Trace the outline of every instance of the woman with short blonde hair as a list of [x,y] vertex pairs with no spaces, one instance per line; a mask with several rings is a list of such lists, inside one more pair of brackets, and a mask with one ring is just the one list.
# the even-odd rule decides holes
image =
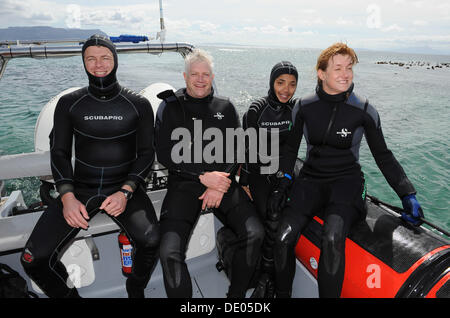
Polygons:
[[[300,100],[293,109],[293,127],[284,147],[280,153],[280,175],[292,174],[303,134],[307,143],[306,159],[289,193],[288,188],[292,182],[287,178],[283,178],[269,200],[273,202],[271,206],[282,209],[280,223],[275,240],[274,254],[277,297],[290,297],[295,271],[295,247],[301,234],[314,216],[318,214],[324,220],[321,240],[321,252],[318,267],[318,284],[320,297],[340,297],[345,271],[345,242],[352,225],[359,220],[364,219],[366,214],[366,185],[359,161],[359,151],[362,138],[364,136],[379,168],[402,202],[405,211],[404,218],[415,225],[419,225],[423,212],[415,196],[416,192],[401,166],[388,148],[384,139],[378,112],[367,100],[354,93],[353,74],[353,67],[358,61],[355,51],[343,43],[335,43],[320,54],[317,63],[318,84],[315,93]],[[291,200],[284,200],[287,195]]]

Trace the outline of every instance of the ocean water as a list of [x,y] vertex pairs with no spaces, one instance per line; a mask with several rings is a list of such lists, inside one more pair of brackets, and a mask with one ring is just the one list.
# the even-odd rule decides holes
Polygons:
[[[450,216],[448,209],[450,204],[449,185],[450,151],[450,67],[430,68],[450,61],[450,56],[404,54],[369,51],[357,51],[360,62],[354,69],[355,92],[367,97],[379,112],[385,138],[388,146],[393,152],[417,190],[417,197],[423,208],[426,218],[444,228],[450,229]],[[67,88],[87,85],[87,79],[79,56],[70,58],[41,60],[21,59],[11,60],[0,83],[0,155],[34,151],[34,126],[41,109],[51,98]],[[299,83],[296,93],[298,97],[313,93],[316,83],[315,62],[321,50],[313,49],[286,49],[243,47],[203,47],[213,55],[215,66],[215,84],[218,94],[229,97],[241,116],[248,108],[252,100],[267,94],[270,70],[274,64],[282,60],[290,60],[299,70]],[[166,82],[177,88],[185,86],[182,74],[184,66],[181,56],[175,52],[160,55],[140,54],[119,56],[118,78],[121,84],[138,91],[155,82]],[[401,206],[401,202],[386,181],[377,166],[364,139],[360,153],[360,162],[368,183],[368,193],[394,205]],[[38,199],[38,193],[31,191],[40,183],[34,177],[7,181],[7,191],[25,187],[27,203]],[[415,65],[378,64],[383,61],[410,63]],[[304,158],[305,146],[303,142],[298,155]],[[420,65],[414,62],[426,63]]]

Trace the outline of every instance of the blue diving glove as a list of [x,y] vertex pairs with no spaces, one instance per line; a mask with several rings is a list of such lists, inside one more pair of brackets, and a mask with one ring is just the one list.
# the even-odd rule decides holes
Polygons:
[[419,219],[424,217],[423,211],[421,207],[414,194],[410,194],[402,198],[402,202],[403,208],[406,211],[401,213],[402,218],[406,221],[411,223],[415,226],[419,226],[424,222]]

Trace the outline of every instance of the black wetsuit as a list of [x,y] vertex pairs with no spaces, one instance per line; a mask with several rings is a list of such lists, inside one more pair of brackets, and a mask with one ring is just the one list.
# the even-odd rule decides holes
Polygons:
[[[68,192],[73,192],[76,198],[85,205],[91,220],[106,197],[116,192],[126,183],[134,189],[133,197],[127,202],[125,211],[117,217],[111,217],[127,234],[135,246],[134,260],[132,273],[127,284],[145,286],[156,262],[159,243],[159,232],[156,215],[152,204],[145,191],[145,180],[154,159],[153,137],[154,133],[153,123],[154,117],[150,103],[143,97],[119,85],[115,79],[116,59],[115,70],[105,79],[110,81],[109,85],[98,85],[99,78],[90,79],[90,85],[61,97],[56,107],[54,115],[54,126],[50,137],[52,173],[60,196]],[[49,206],[37,223],[25,247],[21,260],[26,272],[49,297],[64,297],[76,294],[76,290],[69,289],[66,284],[67,274],[65,267],[59,260],[60,253],[81,229],[69,226],[63,217],[61,201],[59,197],[55,203]],[[73,172],[71,161],[73,135],[75,147],[75,168]]]
[[[192,137],[189,158],[194,159],[194,150],[199,148],[202,152],[210,142],[201,140],[203,133],[209,128],[216,128],[224,137],[223,147],[231,142],[225,138],[227,128],[236,128],[240,126],[239,118],[235,109],[231,102],[227,99],[215,96],[213,92],[207,97],[200,99],[193,98],[186,94],[186,89],[180,89],[175,94],[166,92],[159,96],[165,99],[158,109],[155,127],[157,159],[169,170],[168,190],[163,203],[160,220],[161,230],[161,238],[160,255],[167,297],[192,297],[191,278],[185,262],[186,252],[191,232],[201,212],[202,201],[198,199],[207,188],[198,180],[201,173],[209,171],[228,171],[231,165],[225,161],[226,151],[223,151],[223,157],[215,162],[206,162],[203,158],[196,163],[192,162],[175,163],[171,155],[172,149],[179,141],[171,141],[171,134],[175,128],[186,128]],[[264,230],[250,201],[245,193],[230,176],[232,180],[230,188],[224,195],[219,208],[213,209],[216,216],[233,230],[237,236],[236,243],[237,248],[233,263],[233,275],[228,293],[228,297],[244,297],[258,258],[264,234]],[[202,128],[198,132],[193,128],[201,122]]]
[[290,199],[283,210],[275,246],[275,262],[277,286],[277,294],[281,297],[290,295],[295,269],[295,261],[294,248],[302,231],[314,215],[322,210],[324,221],[324,228],[318,272],[319,296],[324,297],[340,297],[345,265],[345,239],[352,224],[357,220],[365,216],[365,201],[366,187],[359,160],[359,150],[363,134],[379,168],[393,189],[401,197],[415,192],[414,188],[406,176],[402,168],[386,145],[383,135],[379,116],[375,108],[366,99],[354,94],[352,85],[348,91],[337,95],[327,95],[319,85],[314,95],[301,99],[295,106],[293,112],[293,129],[282,151],[283,155],[280,164],[281,171],[292,173],[301,140],[304,135],[307,145],[307,152],[305,162],[290,192]]
[[[265,236],[262,248],[262,256],[260,264],[261,273],[252,296],[254,298],[265,298],[274,296],[274,287],[273,283],[274,275],[273,246],[280,213],[273,213],[268,207],[268,199],[277,186],[279,179],[275,177],[279,165],[269,161],[279,161],[280,157],[279,151],[286,141],[292,126],[292,112],[296,99],[292,98],[286,103],[281,103],[276,95],[274,87],[276,81],[281,75],[288,74],[293,75],[298,81],[298,74],[294,65],[286,60],[274,65],[271,71],[269,83],[270,88],[267,96],[258,99],[253,102],[243,117],[243,129],[256,129],[258,139],[253,141],[257,147],[257,162],[250,161],[253,145],[249,145],[249,152],[245,162],[242,166],[239,183],[244,186],[248,185],[257,211],[265,228]],[[265,149],[259,149],[262,144],[266,145]],[[272,149],[277,150],[278,154],[272,153]]]
[[[260,166],[268,166],[268,164],[263,163],[270,153],[271,146],[281,148],[285,142],[292,127],[292,110],[296,100],[292,99],[287,103],[283,104],[267,96],[254,101],[250,106],[249,109],[243,116],[243,129],[254,128],[258,132],[264,129],[267,133],[267,140],[265,141],[269,154],[260,152],[262,150],[258,149],[259,158],[260,156],[264,158],[262,161],[258,160],[258,163],[246,163],[243,167],[243,172],[242,176],[244,181],[248,174],[261,174]],[[278,140],[278,145],[271,145],[271,140]],[[261,136],[258,133],[258,139],[257,144],[259,145]],[[275,130],[273,129],[277,129],[276,138],[274,138]],[[247,182],[243,181],[243,185]]]
[[[278,224],[277,216],[269,216],[270,211],[267,208],[267,201],[271,193],[277,185],[277,180],[275,173],[269,174],[265,174],[261,173],[261,167],[268,165],[260,162],[256,163],[248,163],[247,159],[247,163],[242,166],[239,183],[242,185],[248,185],[257,211],[261,219],[265,226],[265,238],[263,244],[262,251],[261,270],[268,275],[261,278],[259,283],[252,297],[269,297],[271,286],[268,286],[273,278],[274,274],[273,255],[273,247],[276,228]],[[271,146],[280,147],[285,143],[292,125],[292,109],[295,103],[295,99],[291,99],[287,104],[282,104],[270,96],[270,91],[268,96],[256,100],[250,105],[249,110],[243,115],[243,125],[244,129],[253,128],[259,130],[267,130],[266,139],[267,148],[270,152]],[[272,136],[275,132],[274,128],[277,130],[278,145],[271,145]],[[258,140],[257,144],[259,145],[259,138],[263,138],[258,134]],[[267,157],[265,153],[260,156]]]

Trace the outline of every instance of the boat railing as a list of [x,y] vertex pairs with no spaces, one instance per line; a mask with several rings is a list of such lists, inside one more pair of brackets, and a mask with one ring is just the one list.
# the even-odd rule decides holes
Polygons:
[[[29,45],[31,46],[20,46],[0,47],[0,79],[1,79],[6,68],[8,61],[14,58],[34,58],[38,59],[53,58],[60,58],[81,55],[82,45],[60,46],[49,46],[45,45],[37,46]],[[176,52],[182,55],[183,58],[193,50],[194,46],[186,43],[169,43],[165,44],[161,43],[143,43],[137,44],[129,43],[131,44],[117,45],[116,48],[118,54],[133,54],[137,53],[160,54],[167,52]]]

